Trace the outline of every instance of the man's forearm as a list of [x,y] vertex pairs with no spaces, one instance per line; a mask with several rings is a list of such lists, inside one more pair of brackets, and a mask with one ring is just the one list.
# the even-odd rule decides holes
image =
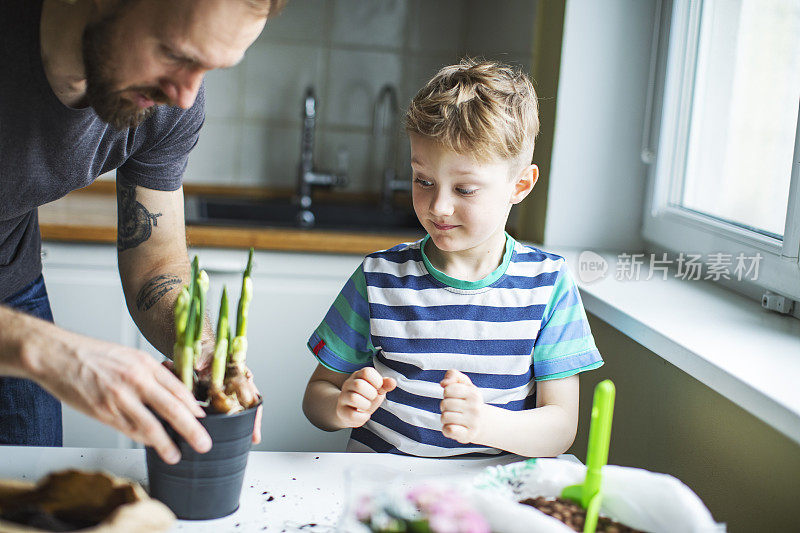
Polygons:
[[533,409],[518,411],[512,411],[486,404],[481,426],[475,439],[475,444],[493,447],[528,457],[553,457],[566,451],[574,440],[577,427],[570,415],[560,405],[546,405]]
[[[147,189],[136,185],[119,175],[117,181],[118,218],[118,238],[117,243],[119,270],[127,305],[132,318],[149,342],[165,355],[171,356],[175,337],[173,315],[174,304],[182,285],[189,285],[190,267],[185,241],[185,233],[182,189],[170,192]],[[207,321],[204,330],[204,343],[213,342],[211,331]]]
[[[188,285],[190,274],[189,265],[187,261],[171,263],[151,270],[145,275],[126,282],[123,278],[123,286],[129,311],[134,321],[150,343],[166,356],[171,357],[175,338],[173,311],[176,299],[183,285]],[[206,318],[203,339],[204,344],[213,343],[213,333],[208,318]]]
[[0,304],[0,376],[28,377],[24,366],[23,355],[26,335],[32,335],[31,322],[35,319]]
[[70,381],[70,371],[65,368],[63,363],[71,358],[79,360],[76,341],[80,336],[46,321],[15,310],[6,306],[0,305],[0,376],[8,376],[26,378],[35,381],[54,394],[52,387],[54,381],[65,380]]

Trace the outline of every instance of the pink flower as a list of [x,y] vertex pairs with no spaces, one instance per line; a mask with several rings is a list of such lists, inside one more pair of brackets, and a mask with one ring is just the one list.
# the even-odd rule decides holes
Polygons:
[[[399,520],[406,522],[427,521],[428,526],[433,533],[490,533],[489,525],[483,517],[471,508],[468,500],[456,490],[432,485],[417,485],[403,494],[401,501],[387,496],[376,495],[377,499],[368,497],[361,498],[355,507],[355,513],[358,520],[374,528],[376,523],[383,523],[387,520]],[[399,505],[402,500],[407,505]],[[379,525],[377,530],[384,530]]]
[[423,485],[409,491],[408,497],[417,504],[418,508],[428,519],[430,529],[435,533],[491,533],[488,524],[480,514],[470,509],[467,501],[456,491]]
[[370,496],[366,495],[362,495],[358,501],[355,506],[355,513],[356,517],[360,522],[364,522],[368,520],[372,514],[372,504]]

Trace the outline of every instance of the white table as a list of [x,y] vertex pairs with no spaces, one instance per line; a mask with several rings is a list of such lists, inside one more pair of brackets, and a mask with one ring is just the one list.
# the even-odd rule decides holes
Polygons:
[[[248,532],[332,531],[343,510],[346,499],[346,473],[356,470],[362,476],[368,468],[375,467],[376,482],[394,473],[407,473],[413,476],[468,478],[488,466],[511,463],[523,459],[514,455],[485,459],[421,459],[387,454],[347,453],[266,452],[250,452],[239,509],[230,516],[215,520],[201,521],[178,521],[171,531],[208,532]],[[143,449],[52,448],[0,446],[0,477],[36,481],[50,472],[67,468],[104,471],[134,480],[147,487],[147,478]],[[572,455],[561,455],[565,459],[579,461]],[[298,528],[308,524],[317,524],[313,527]]]

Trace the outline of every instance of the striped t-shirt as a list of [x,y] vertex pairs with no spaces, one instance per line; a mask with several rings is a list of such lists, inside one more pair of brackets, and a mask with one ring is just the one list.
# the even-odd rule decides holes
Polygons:
[[520,243],[508,236],[502,264],[487,277],[474,283],[453,278],[434,268],[423,252],[428,236],[419,241],[400,245],[368,255],[347,282],[307,344],[322,365],[334,371],[348,373],[373,365],[383,377],[393,377],[398,384],[364,426],[352,430],[349,448],[429,457],[496,454],[501,450],[458,442],[441,434],[440,407],[444,392],[439,383],[450,368],[463,372],[480,390],[486,403],[511,410],[535,408],[536,381],[561,378],[601,366],[603,362],[592,337],[580,296],[563,258]]

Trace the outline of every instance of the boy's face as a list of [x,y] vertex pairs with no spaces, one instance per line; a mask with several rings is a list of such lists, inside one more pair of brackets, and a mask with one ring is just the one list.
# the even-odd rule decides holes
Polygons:
[[172,0],[168,2],[157,0],[127,0],[110,7],[102,19],[87,26],[83,38],[83,56],[87,82],[87,98],[102,120],[121,130],[136,125],[149,115],[158,103],[188,108],[194,103],[204,74],[211,69],[228,67],[237,63],[262,30],[266,19],[241,0]]
[[538,170],[534,164],[521,169],[513,167],[509,161],[496,159],[488,162],[480,162],[467,155],[459,154],[428,138],[411,133],[410,138],[413,176],[412,191],[413,203],[416,215],[438,249],[445,252],[457,252],[481,248],[505,241],[503,234],[511,206],[523,200],[531,190],[538,176]]

